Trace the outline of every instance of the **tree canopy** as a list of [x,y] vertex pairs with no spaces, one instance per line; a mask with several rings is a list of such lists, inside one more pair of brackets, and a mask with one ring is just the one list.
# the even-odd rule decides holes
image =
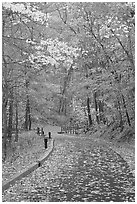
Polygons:
[[15,130],[17,138],[19,128],[31,129],[32,123],[37,121],[54,122],[60,125],[69,124],[71,120],[76,124],[85,123],[89,127],[102,123],[105,125],[115,122],[119,125],[122,131],[125,125],[134,127],[134,113],[135,85],[134,81],[135,73],[135,3],[123,2],[30,2],[3,2],[2,7],[2,61],[3,69],[2,80],[3,102],[3,129],[5,144],[7,140],[11,141],[13,130]]

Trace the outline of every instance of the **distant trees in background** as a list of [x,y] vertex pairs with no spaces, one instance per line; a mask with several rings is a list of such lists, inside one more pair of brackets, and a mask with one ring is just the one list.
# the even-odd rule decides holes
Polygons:
[[96,124],[101,124],[107,125],[114,122],[118,124],[122,131],[125,125],[134,128],[135,106],[135,22],[135,4],[127,2],[59,2],[54,3],[42,2],[31,3],[27,2],[14,3],[4,2],[2,9],[2,60],[3,70],[2,77],[2,89],[3,93],[2,100],[2,114],[3,118],[2,122],[3,134],[3,151],[6,159],[6,148],[13,140],[18,141],[18,135],[19,129],[31,130],[33,122],[42,121],[53,121],[57,124],[64,125],[71,121],[75,123],[85,123],[90,127]]

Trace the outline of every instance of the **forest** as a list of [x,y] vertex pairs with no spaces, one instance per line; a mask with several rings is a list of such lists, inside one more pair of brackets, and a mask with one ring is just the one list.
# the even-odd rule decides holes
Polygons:
[[17,145],[19,132],[23,130],[28,131],[32,129],[33,124],[40,122],[47,124],[55,124],[61,127],[68,127],[75,126],[82,127],[85,132],[101,126],[109,127],[113,126],[114,129],[118,129],[120,133],[125,132],[124,137],[128,140],[134,136],[135,118],[135,3],[127,2],[62,2],[29,2],[3,2],[2,7],[2,136],[3,158],[5,161],[8,147]]
[[97,202],[103,201],[122,202],[135,200],[135,81],[135,2],[2,2],[2,9],[2,179],[3,201],[15,202],[32,201],[38,202],[79,201]]

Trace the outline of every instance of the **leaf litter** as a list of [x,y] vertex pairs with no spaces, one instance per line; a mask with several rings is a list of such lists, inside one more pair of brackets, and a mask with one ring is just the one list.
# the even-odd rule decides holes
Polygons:
[[22,201],[37,202],[48,201],[52,202],[75,201],[81,201],[91,202],[95,201],[100,202],[111,202],[109,201],[118,202],[123,202],[125,201],[134,202],[135,198],[134,185],[134,177],[131,173],[128,167],[126,162],[116,153],[113,150],[103,147],[97,143],[90,142],[85,140],[77,139],[73,140],[66,139],[62,140],[56,140],[55,144],[55,148],[53,152],[45,163],[38,169],[20,181],[17,181],[15,185],[3,193],[3,201],[10,202]]
[[[5,182],[11,179],[15,174],[20,172],[31,164],[37,161],[37,159],[45,153],[44,143],[43,138],[37,135],[34,131],[29,131],[31,132],[24,132],[21,134],[20,135],[18,145],[17,144],[15,155],[10,155],[2,165],[2,182]],[[27,142],[30,141],[32,142]]]

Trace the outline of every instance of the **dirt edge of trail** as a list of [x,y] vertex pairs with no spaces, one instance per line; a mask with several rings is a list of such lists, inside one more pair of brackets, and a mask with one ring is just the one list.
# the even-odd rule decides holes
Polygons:
[[95,141],[97,141],[101,143],[102,145],[106,145],[122,157],[127,163],[130,169],[130,170],[134,177],[135,177],[135,144],[130,144],[125,142],[121,143],[119,143],[115,140],[111,140],[106,137],[106,133],[103,133],[103,134],[99,131],[98,131],[94,133],[91,132],[86,134],[85,136],[90,137]]

